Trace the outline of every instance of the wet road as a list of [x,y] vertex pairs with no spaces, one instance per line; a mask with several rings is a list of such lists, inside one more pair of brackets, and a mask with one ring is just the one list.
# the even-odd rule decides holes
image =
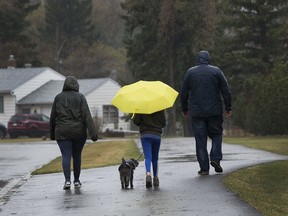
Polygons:
[[25,143],[18,143],[0,144],[0,180],[2,183],[0,187],[0,206],[2,201],[1,198],[15,186],[23,181],[25,181],[30,177],[30,173],[36,169],[49,162],[60,155],[58,147],[56,143],[52,141],[42,141],[40,142],[33,142],[33,144]]
[[0,179],[3,180],[18,177],[31,172],[44,164],[55,158],[55,157],[60,155],[59,149],[56,143],[52,141],[48,141],[46,142],[42,141],[40,142],[36,142],[32,144],[25,143],[19,144],[15,143],[7,144],[0,144],[0,168],[1,170],[0,175]]
[[54,174],[35,176],[28,178],[14,194],[0,206],[0,216],[17,215],[25,216],[36,215],[46,216],[55,215],[86,215],[109,215],[130,216],[158,215],[173,216],[177,215],[222,216],[248,216],[261,215],[254,209],[244,202],[239,200],[237,196],[229,192],[222,184],[222,177],[226,174],[240,168],[276,160],[287,160],[288,157],[234,145],[223,145],[224,158],[222,165],[224,170],[224,174],[216,174],[212,168],[209,176],[198,176],[197,172],[199,168],[195,158],[194,138],[177,138],[173,139],[163,139],[160,154],[159,168],[160,189],[146,189],[145,184],[144,162],[140,162],[140,164],[135,171],[134,182],[134,189],[125,190],[121,189],[118,171],[118,166],[85,170],[82,171],[81,178],[83,185],[81,189],[75,189],[73,188],[69,191],[63,191],[62,188],[64,181],[62,174]]

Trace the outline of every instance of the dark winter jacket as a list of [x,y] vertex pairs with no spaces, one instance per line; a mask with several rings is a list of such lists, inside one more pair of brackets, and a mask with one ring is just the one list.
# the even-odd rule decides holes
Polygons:
[[189,69],[185,74],[180,95],[182,107],[182,111],[185,112],[189,111],[192,117],[204,117],[220,115],[223,113],[223,107],[222,103],[221,96],[223,97],[226,111],[231,111],[231,94],[225,77],[222,71],[217,67],[210,65],[210,54],[206,51],[200,51],[198,58],[198,65]]
[[55,97],[50,117],[50,136],[51,140],[73,139],[86,138],[87,136],[87,127],[89,132],[90,138],[95,142],[98,138],[95,125],[92,118],[85,96],[79,93],[79,85],[77,79],[71,76],[68,76],[64,83],[62,92]]
[[162,135],[162,130],[165,126],[166,125],[165,112],[164,110],[149,114],[135,114],[133,120],[134,124],[138,126],[139,126],[139,131],[141,135],[146,134]]

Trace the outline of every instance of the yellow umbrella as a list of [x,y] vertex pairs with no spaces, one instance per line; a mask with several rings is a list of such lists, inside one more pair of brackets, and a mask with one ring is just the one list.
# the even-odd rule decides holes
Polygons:
[[164,83],[160,81],[142,81],[142,80],[135,83],[128,85],[124,86],[120,89],[112,100],[112,104],[125,113],[133,113],[150,114],[167,108],[172,107],[179,93],[169,86]]

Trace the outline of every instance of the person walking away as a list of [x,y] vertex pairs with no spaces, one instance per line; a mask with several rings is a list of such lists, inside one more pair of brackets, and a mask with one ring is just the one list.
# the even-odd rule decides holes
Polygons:
[[71,185],[71,172],[70,168],[71,158],[73,158],[74,187],[77,188],[81,187],[81,183],[79,179],[81,170],[81,158],[82,150],[85,144],[87,136],[87,129],[88,129],[90,137],[93,141],[97,141],[98,137],[96,132],[96,128],[89,109],[85,96],[79,92],[79,84],[75,77],[69,75],[65,80],[62,92],[55,97],[50,116],[50,137],[52,141],[56,139],[62,155],[62,165],[65,181],[63,189],[70,189]]
[[196,155],[200,168],[199,175],[209,175],[209,158],[207,148],[207,139],[210,138],[212,142],[212,146],[210,152],[210,165],[214,167],[215,171],[218,173],[224,172],[219,162],[222,160],[222,135],[223,127],[222,129],[223,117],[223,105],[221,97],[222,97],[224,101],[226,118],[232,116],[231,93],[227,81],[221,69],[210,64],[210,57],[209,52],[204,50],[199,52],[198,57],[198,65],[188,69],[184,77],[180,94],[180,98],[182,107],[182,113],[184,117],[188,117],[188,112],[190,115],[196,143]]
[[158,166],[158,161],[161,139],[162,130],[166,125],[165,111],[162,110],[151,114],[135,114],[133,120],[135,125],[139,126],[139,131],[141,135],[141,142],[144,154],[145,159],[146,179],[146,188],[152,188],[151,165],[152,162],[153,174],[153,187],[159,187]]

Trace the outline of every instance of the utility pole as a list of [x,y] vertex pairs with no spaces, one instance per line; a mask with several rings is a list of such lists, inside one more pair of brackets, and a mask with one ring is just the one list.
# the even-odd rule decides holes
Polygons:
[[55,58],[56,64],[56,71],[59,72],[59,53],[60,55],[59,50],[59,25],[60,24],[56,23],[56,60]]
[[56,64],[56,68],[57,72],[61,73],[61,69],[62,59],[61,61],[60,56],[62,49],[64,45],[67,40],[65,38],[62,42],[60,46],[59,47],[60,41],[60,34],[59,25],[60,24],[56,23],[56,60],[55,58]]

